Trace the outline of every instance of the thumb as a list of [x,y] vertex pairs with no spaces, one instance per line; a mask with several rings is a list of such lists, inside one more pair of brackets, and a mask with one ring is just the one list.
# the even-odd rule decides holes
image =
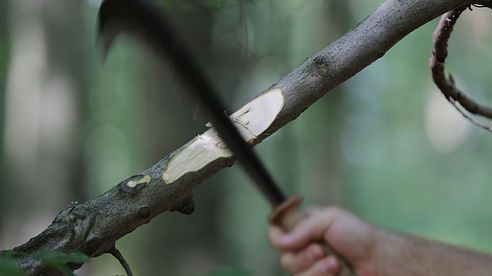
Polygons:
[[328,210],[327,211],[315,213],[306,217],[306,218],[297,224],[292,231],[284,235],[279,238],[278,245],[282,250],[289,251],[295,251],[300,250],[306,247],[309,243],[320,241],[323,237],[325,232],[329,230],[334,221],[334,214]]

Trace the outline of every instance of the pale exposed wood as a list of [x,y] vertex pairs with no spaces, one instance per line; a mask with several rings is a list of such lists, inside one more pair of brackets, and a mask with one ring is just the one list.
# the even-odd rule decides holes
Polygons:
[[238,128],[244,139],[250,143],[255,144],[257,138],[263,134],[271,125],[276,119],[284,105],[284,98],[282,90],[277,88],[267,92],[261,95],[250,102],[231,115],[231,118]]
[[164,171],[162,177],[165,184],[172,184],[183,175],[201,170],[208,164],[220,158],[227,158],[232,156],[232,153],[226,148],[214,129],[211,129],[200,135],[195,138],[186,146],[173,154],[166,169]]
[[144,185],[150,183],[152,179],[151,178],[150,176],[146,175],[137,180],[134,180],[128,181],[126,185],[131,188],[134,188],[139,185]]
[[[175,152],[171,157],[169,163],[162,176],[164,183],[171,184],[184,175],[201,170],[207,165],[220,158],[232,158],[232,154],[227,148],[214,129],[211,129],[196,137],[180,150]],[[262,135],[270,126],[274,122],[284,103],[282,90],[278,89],[274,89],[259,96],[241,108],[230,116],[235,125],[245,140],[249,143],[254,144],[258,136]]]

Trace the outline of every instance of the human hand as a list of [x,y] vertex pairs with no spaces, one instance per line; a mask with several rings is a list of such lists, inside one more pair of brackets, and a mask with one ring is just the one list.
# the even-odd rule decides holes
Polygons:
[[269,239],[273,246],[282,252],[281,262],[282,266],[287,272],[300,276],[329,276],[336,275],[338,268],[338,262],[335,256],[326,256],[321,246],[318,242],[323,241],[327,243],[351,265],[358,276],[370,276],[377,275],[377,252],[376,247],[378,236],[378,230],[346,211],[338,208],[310,209],[305,220],[298,224],[289,234],[277,226],[271,226],[269,230]]

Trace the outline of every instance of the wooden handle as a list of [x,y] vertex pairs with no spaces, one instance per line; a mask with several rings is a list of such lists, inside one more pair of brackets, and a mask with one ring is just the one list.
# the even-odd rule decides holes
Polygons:
[[[306,214],[301,211],[299,207],[302,201],[302,197],[291,197],[283,203],[274,210],[271,215],[270,220],[272,224],[280,226],[284,229],[288,231],[292,230],[296,225],[306,218]],[[332,249],[328,244],[323,241],[318,242],[322,247],[326,255],[332,255],[336,257],[338,261],[339,267],[338,271],[337,276],[357,276],[353,269],[342,256]]]

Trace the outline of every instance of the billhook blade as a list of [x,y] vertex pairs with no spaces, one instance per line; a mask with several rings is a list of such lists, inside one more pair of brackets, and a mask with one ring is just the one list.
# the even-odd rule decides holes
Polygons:
[[141,39],[158,54],[162,62],[170,61],[190,95],[194,98],[207,113],[211,122],[218,133],[259,189],[265,196],[273,207],[280,205],[286,198],[251,147],[242,137],[227,115],[225,106],[216,95],[215,90],[194,60],[184,44],[179,38],[171,26],[165,19],[165,17],[157,12],[157,8],[144,1],[132,0],[107,0],[102,3],[99,13],[99,38],[105,54],[107,53],[116,37],[123,32],[129,31]]

